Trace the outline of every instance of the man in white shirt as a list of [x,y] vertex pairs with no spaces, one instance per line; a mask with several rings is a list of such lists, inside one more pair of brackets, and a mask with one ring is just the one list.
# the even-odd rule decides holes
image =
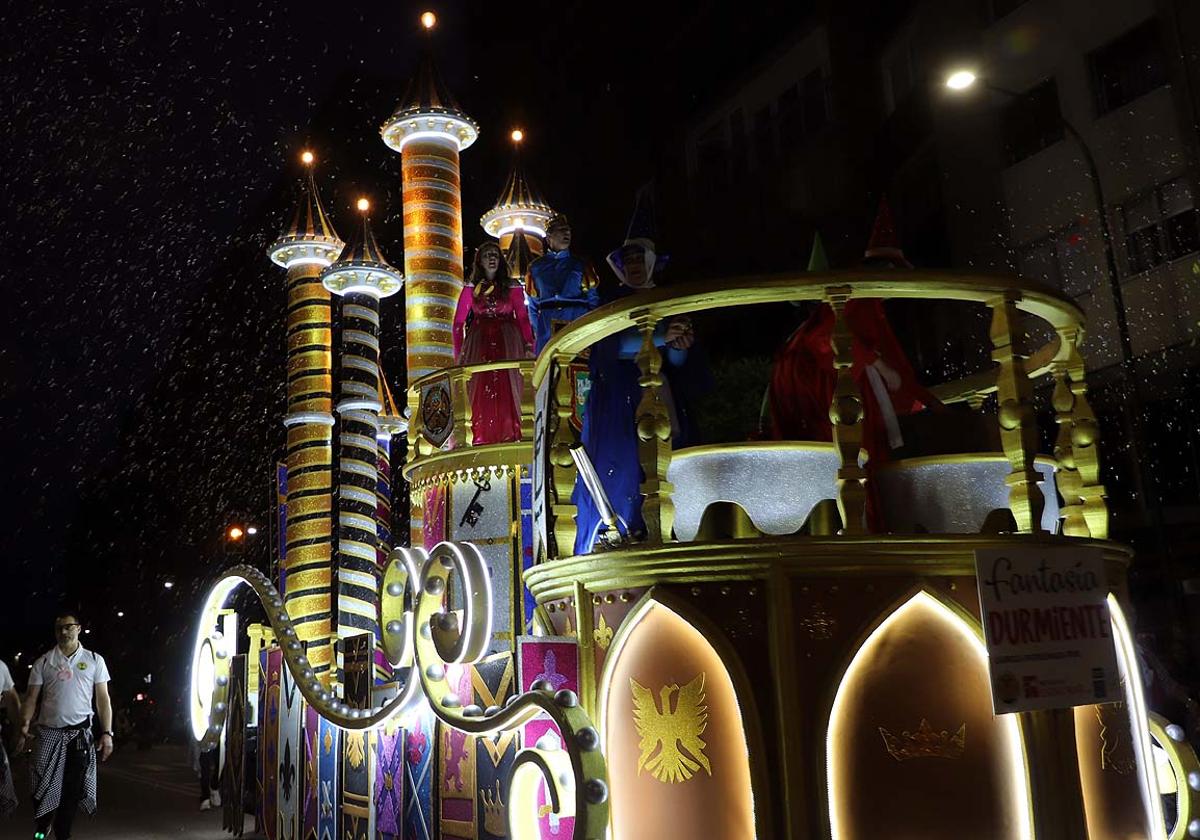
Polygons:
[[[22,713],[21,736],[28,736],[40,698],[41,706],[37,713],[37,729],[31,769],[37,840],[45,838],[52,822],[56,840],[68,840],[77,807],[81,805],[89,815],[96,811],[96,751],[106,761],[113,749],[111,700],[108,692],[109,672],[102,656],[84,649],[79,641],[81,625],[74,613],[62,613],[55,620],[56,646],[39,658],[32,667]],[[101,734],[99,743],[93,751],[92,721],[93,699],[100,718]]]
[[[0,817],[7,817],[15,810],[18,804],[9,761],[4,746],[0,742]],[[15,725],[20,725],[20,703],[10,671],[4,662],[0,660],[0,704],[8,713],[10,721]]]

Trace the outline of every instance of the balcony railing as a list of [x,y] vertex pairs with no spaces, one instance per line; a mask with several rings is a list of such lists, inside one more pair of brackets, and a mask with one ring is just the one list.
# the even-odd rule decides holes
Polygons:
[[[533,417],[534,390],[531,379],[534,367],[534,360],[506,360],[495,362],[448,368],[426,375],[411,384],[408,394],[409,420],[408,434],[409,456],[403,475],[411,481],[453,460],[456,468],[510,465],[516,463],[529,463],[534,430]],[[517,370],[521,379],[520,437],[513,440],[485,444],[476,443],[472,430],[472,407],[468,385],[474,376],[490,372]],[[464,463],[462,456],[468,452],[471,458]]]
[[[725,279],[646,290],[599,308],[574,322],[553,338],[534,363],[525,399],[537,388],[541,426],[535,433],[535,507],[542,516],[542,558],[566,557],[574,543],[574,508],[570,502],[576,472],[569,452],[577,437],[568,419],[574,411],[572,382],[563,373],[577,356],[603,339],[632,328],[639,332],[643,343],[637,356],[642,394],[636,413],[647,544],[671,541],[675,519],[674,490],[667,476],[672,462],[671,426],[662,390],[661,357],[653,342],[655,326],[665,318],[702,311],[781,302],[812,301],[828,303],[835,314],[832,341],[837,380],[830,410],[832,495],[840,517],[842,535],[863,534],[867,473],[861,463],[863,400],[853,374],[853,337],[845,316],[846,303],[854,299],[959,301],[987,306],[991,313],[989,336],[994,367],[962,380],[932,387],[944,402],[964,402],[979,410],[989,395],[996,395],[994,417],[1003,453],[981,453],[976,460],[1000,466],[1010,512],[1009,528],[1024,532],[1044,532],[1046,458],[1038,459],[1038,435],[1032,403],[1033,381],[1051,375],[1055,383],[1053,402],[1058,433],[1050,466],[1057,469],[1057,487],[1049,483],[1047,493],[1060,492],[1064,502],[1056,519],[1066,536],[1107,538],[1107,515],[1097,453],[1097,424],[1087,400],[1080,346],[1084,315],[1074,302],[1052,290],[1019,277],[942,272],[839,271]],[[1054,336],[1047,345],[1026,357],[1017,349],[1024,332],[1023,315],[1039,320]]]

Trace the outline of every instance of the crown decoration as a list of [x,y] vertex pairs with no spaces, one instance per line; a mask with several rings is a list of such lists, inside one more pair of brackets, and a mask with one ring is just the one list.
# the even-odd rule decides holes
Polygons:
[[922,718],[916,732],[902,731],[898,737],[883,727],[878,727],[888,753],[899,762],[917,758],[933,758],[956,759],[962,757],[965,747],[966,723],[962,724],[953,735],[947,730],[935,731],[926,718]]
[[490,789],[480,791],[483,805],[484,823],[484,831],[497,836],[507,836],[508,830],[506,806],[502,799],[501,784],[498,780],[495,784],[495,796]]

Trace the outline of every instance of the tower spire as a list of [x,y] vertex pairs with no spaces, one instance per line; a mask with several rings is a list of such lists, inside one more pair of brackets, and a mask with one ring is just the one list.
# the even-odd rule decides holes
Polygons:
[[[478,135],[478,125],[463,112],[440,77],[427,46],[415,76],[404,99],[380,129],[384,143],[401,155],[404,214],[404,273],[407,279],[406,312],[407,364],[409,383],[431,372],[454,364],[452,329],[453,316],[463,281],[463,253],[459,153],[473,143]],[[421,16],[421,24],[430,32],[437,20],[429,11]]]
[[514,146],[511,169],[494,206],[481,217],[481,224],[486,233],[501,240],[501,246],[507,248],[511,244],[506,241],[516,230],[522,230],[536,239],[535,251],[540,252],[541,238],[545,236],[546,225],[554,212],[524,172],[520,151],[525,132],[518,129],[511,132]]
[[331,618],[332,494],[332,327],[330,294],[320,281],[320,274],[344,247],[323,208],[314,178],[314,154],[305,150],[301,158],[307,170],[300,184],[299,202],[289,224],[269,248],[270,259],[287,270],[287,411],[285,416],[287,487],[285,532],[282,536],[281,590],[315,674],[327,682],[332,662]]
[[325,289],[342,297],[341,363],[339,397],[336,409],[341,420],[339,439],[339,488],[337,496],[338,546],[337,624],[339,637],[344,638],[371,631],[377,643],[382,637],[378,617],[379,563],[379,456],[377,440],[380,432],[381,376],[379,363],[380,299],[397,293],[405,278],[387,261],[371,230],[368,200],[358,200],[361,223],[337,260],[320,275]]

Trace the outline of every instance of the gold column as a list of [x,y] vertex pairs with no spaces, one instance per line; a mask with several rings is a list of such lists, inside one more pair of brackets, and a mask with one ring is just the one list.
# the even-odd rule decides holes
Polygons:
[[459,157],[459,143],[452,135],[415,138],[405,143],[401,151],[403,192],[406,293],[407,353],[409,382],[434,371],[454,365],[452,330],[454,312],[463,283],[463,254]]
[[1073,708],[1040,710],[1019,713],[1029,771],[1030,799],[1033,807],[1034,835],[1039,840],[1088,840],[1085,810],[1079,768]]
[[569,363],[564,360],[555,360],[550,369],[552,404],[549,416],[551,442],[549,452],[551,475],[548,490],[550,494],[548,533],[552,545],[548,547],[552,557],[557,558],[573,555],[576,532],[575,517],[577,510],[571,499],[576,480],[576,472],[569,448],[576,441],[570,422],[574,409]]
[[1068,380],[1067,363],[1059,361],[1054,363],[1053,370],[1055,385],[1052,401],[1055,411],[1055,420],[1059,428],[1054,447],[1054,452],[1057,463],[1056,483],[1064,501],[1061,513],[1062,523],[1061,531],[1064,535],[1074,537],[1090,537],[1090,532],[1083,514],[1082,495],[1082,481],[1076,468],[1072,444],[1074,397]]
[[847,286],[826,288],[826,298],[834,313],[834,325],[831,340],[837,377],[833,398],[829,411],[833,441],[841,459],[837,474],[837,499],[845,535],[864,534],[864,519],[866,496],[865,482],[867,473],[859,464],[863,435],[862,425],[863,401],[853,377],[853,337],[845,317],[845,308],[852,290]]
[[660,390],[664,382],[661,372],[662,356],[653,339],[657,320],[647,309],[633,314],[642,337],[642,344],[635,360],[642,374],[638,380],[642,390],[641,399],[637,408],[637,427],[639,459],[645,478],[640,487],[643,498],[642,513],[647,532],[647,540],[653,543],[661,543],[671,538],[674,517],[673,486],[666,480],[671,457],[671,427],[669,413],[662,398]]
[[993,360],[997,363],[997,412],[1003,449],[1013,469],[1006,481],[1009,487],[1010,506],[1019,531],[1027,533],[1040,531],[1044,500],[1038,485],[1039,475],[1034,464],[1037,448],[1037,433],[1032,407],[1032,387],[1026,370],[1025,361],[1016,348],[1019,311],[1016,305],[1020,298],[1019,292],[1009,292],[987,302],[992,311],[990,334]]
[[307,644],[309,660],[316,674],[328,674],[332,661],[331,636],[332,466],[332,366],[330,293],[320,283],[321,264],[305,263],[287,269],[287,381],[286,452],[287,480],[285,552],[285,604],[297,630],[300,641]]
[[1071,434],[1071,444],[1074,466],[1079,478],[1079,496],[1082,506],[1082,511],[1090,536],[1099,539],[1108,539],[1108,513],[1104,487],[1100,482],[1100,466],[1098,440],[1099,434],[1098,423],[1087,399],[1086,368],[1079,350],[1080,330],[1076,328],[1060,330],[1060,338],[1070,350],[1065,369],[1073,399]]

